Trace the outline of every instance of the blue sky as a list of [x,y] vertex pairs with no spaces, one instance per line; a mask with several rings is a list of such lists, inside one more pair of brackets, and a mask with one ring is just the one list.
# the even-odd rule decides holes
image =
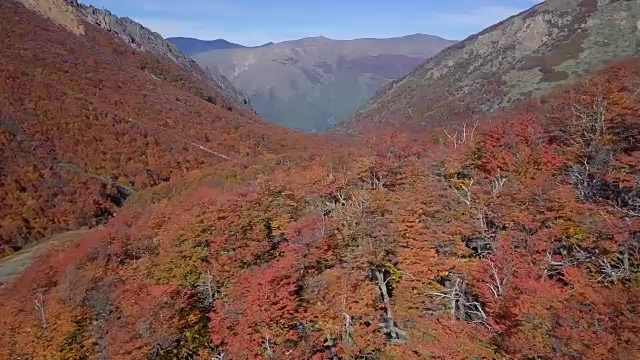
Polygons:
[[120,16],[128,16],[166,37],[181,36],[208,39],[222,38],[246,45],[258,45],[271,41],[276,42],[304,37],[321,35],[336,39],[350,39],[364,37],[388,37],[419,33],[438,35],[450,39],[461,39],[505,18],[530,7],[539,0],[324,0],[316,1],[300,0],[87,0],[83,2],[108,9]]

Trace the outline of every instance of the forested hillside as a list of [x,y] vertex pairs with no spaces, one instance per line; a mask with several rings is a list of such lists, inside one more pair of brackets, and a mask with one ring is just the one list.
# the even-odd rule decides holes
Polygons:
[[482,121],[440,131],[405,132],[400,128],[380,128],[342,146],[313,147],[313,151],[290,151],[277,158],[263,157],[247,169],[197,171],[184,180],[146,191],[117,214],[107,226],[89,233],[67,250],[51,253],[29,268],[19,280],[6,286],[1,296],[0,345],[2,358],[128,358],[305,359],[481,358],[556,359],[634,359],[639,352],[640,202],[638,195],[639,134],[638,129],[640,62],[631,60],[608,68],[575,85],[538,100],[531,100]]
[[3,170],[0,177],[0,255],[59,231],[94,225],[105,221],[125,199],[136,191],[155,185],[203,166],[269,153],[278,153],[284,149],[297,146],[296,135],[265,123],[243,107],[228,100],[200,79],[193,76],[168,59],[136,50],[99,28],[86,23],[82,35],[75,34],[13,1],[3,1],[0,5],[0,87],[0,158]]
[[[5,271],[9,260],[27,262],[22,251],[0,261],[0,359],[378,359],[638,359],[640,345],[640,59],[621,59],[538,97],[528,97],[491,114],[425,124],[399,120],[366,123],[355,136],[301,134],[267,124],[239,104],[220,101],[215,89],[167,59],[136,50],[102,29],[87,23],[79,35],[11,0],[0,4],[0,156],[0,238],[6,252],[54,238],[57,243],[36,257],[24,271]],[[18,276],[6,283],[1,276],[9,272]]]

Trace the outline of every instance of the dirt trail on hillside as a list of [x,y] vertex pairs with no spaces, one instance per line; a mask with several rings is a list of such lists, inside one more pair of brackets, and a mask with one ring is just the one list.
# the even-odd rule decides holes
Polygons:
[[66,247],[79,238],[79,236],[91,231],[91,229],[85,229],[81,230],[71,231],[55,235],[49,238],[44,240],[38,244],[24,249],[18,252],[0,260],[0,288],[7,283],[22,273],[31,263],[37,256],[54,247]]

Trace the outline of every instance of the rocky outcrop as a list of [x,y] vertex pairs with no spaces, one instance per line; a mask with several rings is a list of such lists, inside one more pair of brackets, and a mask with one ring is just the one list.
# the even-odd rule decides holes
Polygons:
[[73,1],[76,7],[84,17],[85,21],[89,22],[98,26],[117,36],[131,46],[139,50],[165,56],[184,67],[188,67],[192,66],[191,61],[188,57],[179,52],[173,45],[163,39],[162,36],[156,33],[136,22],[126,17],[121,18],[111,13],[110,11],[80,4],[76,1]]
[[78,17],[76,12],[67,0],[17,0],[29,9],[35,12],[61,26],[69,31],[78,35],[84,35],[84,26],[82,20]]
[[76,0],[18,0],[26,6],[75,33],[79,35],[84,34],[84,21],[102,28],[136,49],[168,58],[193,74],[204,79],[221,94],[234,101],[248,107],[248,96],[233,86],[230,81],[223,76],[215,69],[210,69],[205,72],[191,59],[182,53],[172,44],[157,33],[126,17],[118,17],[107,10],[85,5]]
[[635,0],[549,0],[470,37],[436,55],[410,74],[388,85],[363,109],[355,117],[351,123],[369,123],[373,121],[393,121],[423,123],[444,122],[470,118],[476,115],[491,111],[525,97],[539,94],[552,87],[570,80],[577,75],[591,71],[607,60],[638,55],[640,38],[639,28],[640,12],[640,2]]
[[197,64],[190,58],[179,51],[175,46],[165,39],[159,34],[126,17],[118,17],[107,10],[81,4],[76,0],[69,0],[78,11],[83,15],[85,20],[102,28],[112,33],[124,41],[131,46],[142,51],[149,52],[158,55],[167,57],[184,68],[191,70],[196,70],[196,72],[206,74],[211,85],[228,97],[244,105],[248,105],[248,96],[233,86],[230,81],[214,69],[206,72],[201,72]]

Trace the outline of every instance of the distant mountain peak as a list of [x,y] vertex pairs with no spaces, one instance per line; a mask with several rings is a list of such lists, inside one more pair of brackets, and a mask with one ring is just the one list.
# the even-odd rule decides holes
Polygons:
[[197,54],[193,58],[202,66],[214,67],[250,96],[252,106],[266,119],[283,125],[300,129],[324,131],[343,121],[387,83],[411,71],[429,57],[455,42],[428,35],[385,39],[334,40],[322,35],[295,39],[260,48],[242,48],[219,50]]
[[339,41],[340,40],[333,39],[323,36],[308,36],[310,37],[299,38],[301,39],[289,40],[278,43],[281,44],[289,44],[294,43],[298,45],[315,45]]
[[253,47],[239,44],[220,38],[212,40],[204,40],[187,37],[168,37],[166,40],[174,45],[184,53],[190,56],[193,56],[200,53],[204,53],[210,51],[230,49],[249,48],[258,48],[275,44],[272,42],[268,42],[262,45]]

